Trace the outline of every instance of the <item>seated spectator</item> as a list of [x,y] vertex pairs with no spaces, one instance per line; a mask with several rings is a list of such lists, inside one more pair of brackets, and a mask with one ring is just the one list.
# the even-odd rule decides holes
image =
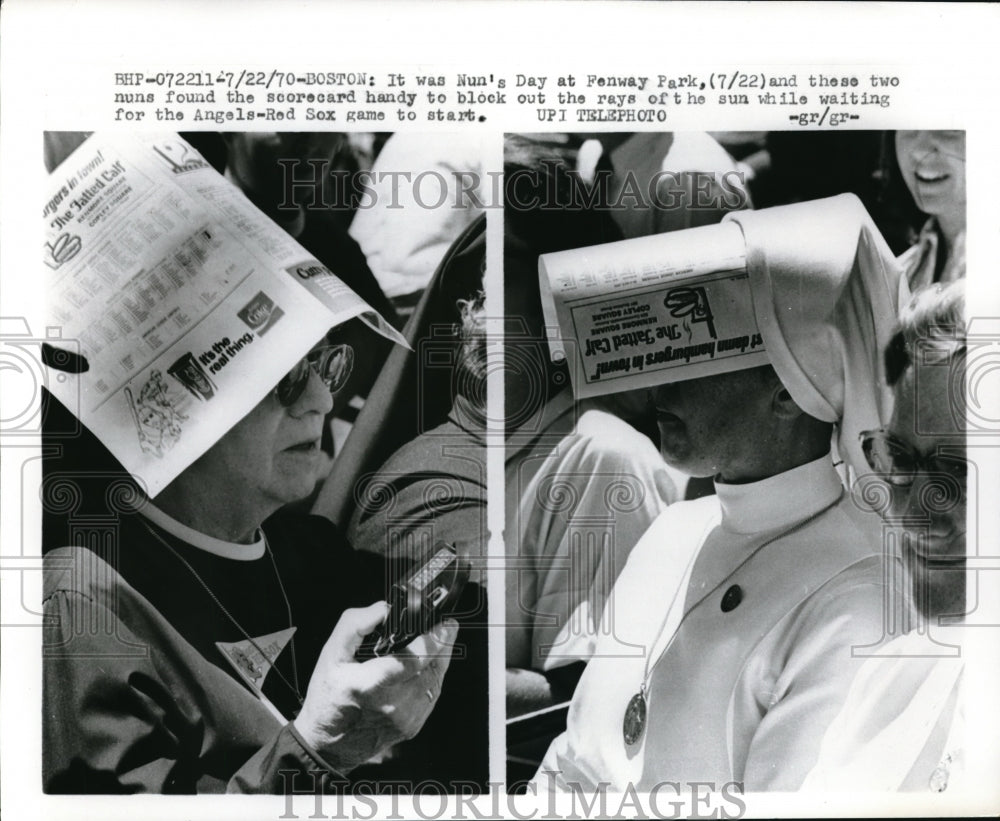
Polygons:
[[[346,350],[317,346],[243,419],[151,501],[134,488],[122,487],[123,515],[116,543],[102,547],[65,547],[48,553],[44,605],[48,619],[45,664],[44,786],[48,792],[282,792],[290,789],[289,773],[320,770],[337,780],[420,729],[438,698],[457,626],[447,624],[408,653],[358,663],[353,657],[359,641],[385,617],[384,592],[384,574],[349,546],[328,522],[311,516],[263,531],[260,526],[270,513],[312,490],[323,416],[348,375]],[[84,624],[103,624],[107,630],[88,631]]]
[[538,255],[602,239],[620,239],[620,233],[605,209],[560,206],[556,203],[582,202],[583,182],[573,168],[572,153],[563,147],[511,136],[506,145],[505,274],[505,310],[508,320],[505,342],[505,387],[507,447],[505,459],[507,588],[506,614],[507,706],[511,716],[547,706],[570,696],[584,660],[588,658],[604,600],[636,539],[677,492],[651,441],[613,413],[605,401],[574,403],[564,367],[553,366],[547,356],[537,272]]
[[966,611],[966,506],[967,498],[964,282],[921,290],[906,309],[886,351],[886,376],[894,391],[895,409],[887,428],[864,433],[863,443],[871,465],[887,494],[882,511],[888,525],[905,529],[904,557],[918,610],[927,623],[890,643],[860,669],[841,712],[824,739],[816,767],[807,778],[807,787],[831,791],[962,790],[965,773],[965,658],[952,652],[962,644],[961,621]]
[[483,557],[486,550],[486,344],[483,294],[474,301],[460,301],[461,323],[458,335],[454,377],[455,399],[446,422],[420,435],[394,453],[368,482],[348,529],[348,537],[357,548],[396,559],[417,556],[440,539],[460,547],[471,556]]

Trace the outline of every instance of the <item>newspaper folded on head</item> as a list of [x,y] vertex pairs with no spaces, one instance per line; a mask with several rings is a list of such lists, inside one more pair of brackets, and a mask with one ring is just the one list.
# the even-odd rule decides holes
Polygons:
[[49,390],[92,431],[153,496],[247,414],[330,328],[357,316],[383,336],[405,345],[403,338],[333,273],[270,220],[177,134],[92,135],[52,173],[44,207],[46,302],[44,326],[49,329]]
[[738,224],[724,223],[543,255],[539,259],[540,284],[550,352],[554,361],[567,359],[575,396],[580,399],[767,364],[768,359],[754,314],[746,265],[745,240]]
[[798,406],[815,418],[836,425],[836,458],[847,463],[847,478],[870,471],[859,441],[860,432],[888,424],[893,400],[883,372],[882,357],[895,325],[901,269],[873,221],[856,195],[844,195],[764,209],[730,212],[719,224],[546,255],[539,260],[543,304],[553,359],[567,358],[576,398],[647,387],[770,363]]

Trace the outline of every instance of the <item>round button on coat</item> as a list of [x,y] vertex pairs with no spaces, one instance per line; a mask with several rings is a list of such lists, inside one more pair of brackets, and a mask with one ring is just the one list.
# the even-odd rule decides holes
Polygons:
[[743,596],[743,591],[739,585],[734,584],[727,589],[721,600],[721,608],[722,612],[727,613],[735,609],[741,603]]

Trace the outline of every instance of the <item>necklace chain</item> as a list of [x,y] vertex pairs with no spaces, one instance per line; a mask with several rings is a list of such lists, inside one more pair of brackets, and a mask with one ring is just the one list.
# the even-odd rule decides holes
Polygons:
[[[803,520],[767,539],[757,547],[738,565],[699,599],[694,605],[684,612],[670,640],[656,658],[655,662],[650,666],[651,653],[647,658],[642,681],[640,685],[640,693],[645,696],[650,676],[671,646],[688,616],[700,607],[702,603],[712,596],[730,579],[763,549],[772,543],[793,534],[838,504],[843,497],[844,490],[841,490],[836,499]],[[657,633],[651,649],[658,644],[666,627],[669,615],[680,589],[678,588]],[[693,563],[700,552],[700,548],[691,559]],[[703,533],[702,544],[706,538]]]
[[[712,596],[755,556],[768,545],[797,531],[840,502],[843,497],[843,488],[837,498],[805,519],[767,539],[753,550],[749,555],[682,614],[672,635],[651,666],[652,651],[662,638],[675,603],[683,588],[683,583],[676,589],[652,644],[644,666],[644,674],[638,691],[629,701],[626,707],[622,727],[623,737],[627,747],[637,743],[644,735],[648,712],[646,697],[650,677],[673,643],[689,615],[697,610],[708,598]],[[710,530],[715,526],[707,524],[702,532],[700,546],[690,559],[683,578],[688,579],[688,569],[693,567]]]
[[[224,605],[197,571],[175,548],[145,521],[141,520],[146,529],[178,559],[192,574],[212,600],[229,620],[271,666],[280,679],[292,690],[301,706],[304,700],[300,690],[294,636],[289,639],[291,653],[293,681],[291,683],[276,665],[276,659],[270,659],[259,644],[243,627]],[[294,627],[291,606],[272,552],[264,534],[265,551],[269,557],[285,604],[289,627]]]

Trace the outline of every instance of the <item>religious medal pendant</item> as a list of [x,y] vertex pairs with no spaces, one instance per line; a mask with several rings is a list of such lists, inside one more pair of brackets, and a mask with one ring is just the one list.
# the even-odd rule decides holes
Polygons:
[[635,745],[642,737],[645,729],[646,717],[645,682],[642,682],[639,692],[630,699],[625,712],[623,722],[623,736],[626,746]]

